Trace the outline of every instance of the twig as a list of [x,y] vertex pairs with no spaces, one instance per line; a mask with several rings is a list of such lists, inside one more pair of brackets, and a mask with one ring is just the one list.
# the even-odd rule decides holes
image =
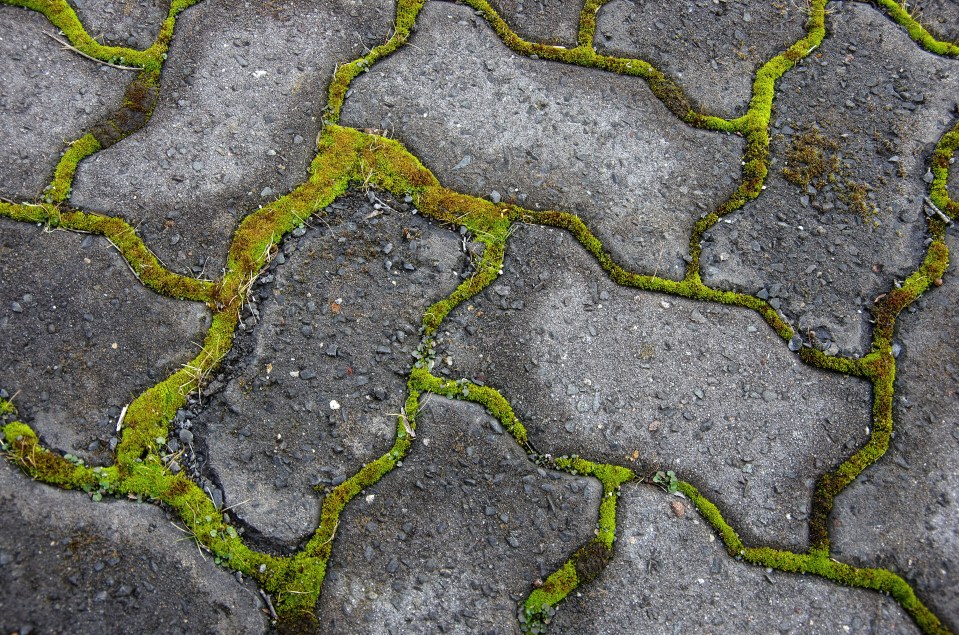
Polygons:
[[70,50],[92,61],[120,70],[131,70],[138,71],[142,70],[140,67],[119,65],[96,58],[85,53],[63,40],[48,32],[44,32],[44,34],[61,44],[64,49]]
[[947,215],[939,208],[935,204],[928,196],[924,196],[924,201],[932,211],[942,219],[947,225],[951,225],[953,222],[951,218]]
[[259,589],[259,593],[265,602],[269,611],[270,615],[273,620],[279,620],[276,612],[269,597],[263,590],[264,589]]
[[128,408],[129,404],[123,406],[120,413],[116,426],[116,432],[119,433],[121,429],[124,418]]

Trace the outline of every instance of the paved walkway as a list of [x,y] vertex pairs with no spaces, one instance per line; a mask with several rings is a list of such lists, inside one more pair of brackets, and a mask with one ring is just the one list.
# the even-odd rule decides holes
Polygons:
[[9,633],[959,633],[959,285],[948,258],[959,246],[959,2],[559,0],[365,0],[234,2],[223,0],[0,0],[0,444],[0,629]]

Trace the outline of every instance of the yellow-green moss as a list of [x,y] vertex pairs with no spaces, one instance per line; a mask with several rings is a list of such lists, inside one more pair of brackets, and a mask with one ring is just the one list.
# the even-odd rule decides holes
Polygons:
[[905,28],[912,39],[929,51],[936,54],[952,57],[959,57],[959,45],[951,42],[939,41],[926,30],[913,16],[902,3],[895,0],[875,0],[890,16],[896,22]]
[[75,173],[79,162],[85,158],[100,150],[100,144],[92,134],[87,134],[70,145],[64,153],[55,170],[54,180],[49,187],[47,195],[47,202],[57,204],[61,203],[69,197]]

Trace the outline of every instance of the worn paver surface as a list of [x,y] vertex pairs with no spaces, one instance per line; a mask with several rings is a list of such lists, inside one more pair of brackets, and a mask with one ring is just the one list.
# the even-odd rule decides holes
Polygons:
[[348,0],[229,3],[223,0],[0,0],[0,628],[6,633],[951,633],[959,632],[959,281],[949,260],[959,244],[959,1],[694,0]]

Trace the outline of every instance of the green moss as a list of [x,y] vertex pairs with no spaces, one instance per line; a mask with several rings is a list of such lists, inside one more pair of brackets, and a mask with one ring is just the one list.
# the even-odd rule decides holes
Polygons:
[[164,267],[136,233],[134,228],[121,218],[76,211],[49,204],[20,204],[0,203],[0,216],[23,222],[43,223],[49,227],[102,235],[115,246],[140,281],[153,290],[168,297],[205,302],[212,301],[215,286],[210,282],[191,278],[171,272]]
[[577,37],[579,47],[586,48],[592,48],[595,36],[597,14],[601,7],[610,0],[586,0],[580,15],[578,32]]
[[593,48],[596,13],[606,0],[587,0],[581,13],[577,47],[573,49],[529,42],[518,36],[486,0],[464,0],[464,2],[484,17],[504,44],[516,53],[525,56],[535,55],[541,59],[612,72],[641,78],[647,83],[655,95],[682,121],[694,127],[732,131],[734,127],[729,121],[694,111],[688,98],[678,84],[644,60],[618,58],[596,54]]
[[[769,304],[749,295],[709,289],[697,273],[701,238],[715,222],[760,194],[768,171],[769,121],[776,80],[817,46],[823,37],[823,1],[813,3],[806,37],[763,66],[757,74],[747,115],[730,121],[695,112],[679,86],[646,62],[595,55],[592,43],[599,0],[588,0],[581,17],[578,47],[570,49],[526,42],[513,33],[484,0],[470,0],[471,6],[483,12],[504,43],[517,53],[642,78],[678,118],[695,127],[744,134],[746,141],[742,183],[731,198],[695,225],[690,248],[694,262],[682,282],[635,274],[620,267],[578,217],[557,212],[532,212],[507,203],[497,204],[444,189],[420,161],[392,139],[335,126],[350,81],[407,40],[423,2],[399,2],[394,36],[367,56],[339,69],[331,85],[327,119],[306,184],[244,218],[231,242],[226,275],[215,284],[178,276],[162,268],[125,220],[43,205],[0,204],[0,216],[109,236],[143,282],[166,295],[207,301],[216,312],[201,353],[185,368],[139,396],[127,409],[115,467],[94,470],[41,448],[30,428],[16,423],[4,427],[8,454],[32,475],[47,482],[162,501],[178,515],[199,544],[211,551],[219,562],[252,577],[274,596],[283,632],[316,629],[314,611],[343,509],[356,495],[391,471],[411,448],[420,394],[427,391],[485,406],[533,459],[545,466],[598,478],[603,485],[596,538],[582,547],[523,603],[527,624],[548,622],[552,608],[574,589],[594,578],[608,561],[615,538],[617,500],[620,484],[636,476],[624,467],[593,463],[579,457],[552,457],[536,452],[507,400],[493,388],[435,378],[423,364],[409,376],[409,394],[392,449],[325,494],[319,527],[304,549],[289,558],[272,557],[249,549],[195,483],[168,471],[160,455],[173,416],[189,392],[197,388],[232,345],[240,307],[254,277],[268,261],[283,237],[352,186],[383,188],[399,196],[409,194],[423,214],[444,223],[465,227],[486,247],[475,276],[428,310],[422,322],[428,341],[451,310],[498,278],[511,223],[533,222],[567,229],[592,253],[616,284],[755,310],[785,340],[794,333]],[[874,352],[861,360],[829,357],[809,348],[801,353],[805,363],[870,379],[874,383],[873,433],[867,445],[818,482],[811,520],[812,550],[807,554],[745,547],[716,507],[686,482],[677,485],[719,533],[730,553],[749,562],[788,571],[815,573],[842,583],[889,592],[931,633],[939,622],[919,603],[908,584],[887,571],[855,569],[829,560],[827,520],[834,496],[886,450],[891,432],[894,361],[889,353],[895,316],[940,277],[948,262],[941,223],[929,221],[934,240],[923,266],[879,305]],[[155,45],[139,58],[146,70],[127,92],[122,116],[109,124],[120,134],[151,112],[163,52],[172,37],[175,15],[193,2],[175,0]],[[933,199],[949,213],[956,214],[945,188],[949,159],[959,145],[959,134],[942,138],[933,160]],[[99,142],[88,134],[64,155],[50,190],[58,203],[66,199],[77,162]],[[92,47],[65,1],[25,0],[17,3],[49,13],[73,30],[67,36],[102,55],[112,47]]]
[[959,45],[949,42],[939,41],[928,32],[909,12],[904,4],[893,0],[875,0],[879,6],[886,10],[892,19],[906,29],[912,39],[929,51],[936,54],[953,57],[959,57]]
[[71,144],[64,153],[57,165],[55,171],[54,179],[47,194],[47,202],[57,204],[61,203],[69,197],[75,173],[79,162],[85,158],[100,150],[100,144],[92,134],[87,134]]
[[890,595],[907,611],[925,634],[944,634],[949,632],[935,615],[919,601],[910,585],[898,576],[884,569],[857,568],[837,561],[830,557],[828,550],[812,547],[808,553],[797,553],[765,547],[757,548],[745,547],[737,534],[723,518],[719,510],[690,484],[681,481],[680,489],[694,504],[701,515],[719,534],[730,555],[751,564],[790,573],[814,574],[843,585],[874,590]]
[[151,72],[158,73],[162,66],[169,43],[172,38],[176,14],[200,0],[173,0],[168,16],[161,26],[157,39],[151,47],[142,51],[126,47],[102,45],[90,36],[81,23],[74,10],[66,0],[3,0],[4,3],[29,9],[42,13],[56,27],[65,34],[71,45],[86,55],[102,61],[129,67],[138,67]]
[[68,489],[80,489],[91,490],[99,487],[99,479],[91,467],[83,465],[80,460],[71,461],[66,457],[50,451],[40,445],[34,431],[27,425],[21,422],[13,422],[3,426],[3,435],[8,459],[33,478],[45,483]]
[[328,97],[324,121],[328,124],[334,124],[338,121],[347,90],[354,79],[362,73],[367,72],[375,63],[389,55],[408,41],[416,20],[425,0],[398,0],[397,9],[393,35],[383,44],[376,47],[365,56],[342,65],[338,66],[328,90]]
[[[930,188],[929,196],[935,205],[954,221],[959,221],[959,201],[955,201],[950,198],[948,186],[950,166],[957,166],[951,162],[959,151],[959,122],[952,129],[942,136],[937,145],[931,160],[931,169],[934,178]],[[952,169],[959,169],[959,167],[952,167]]]
[[13,415],[16,413],[16,409],[14,405],[11,401],[4,399],[0,398],[0,416],[9,415]]

